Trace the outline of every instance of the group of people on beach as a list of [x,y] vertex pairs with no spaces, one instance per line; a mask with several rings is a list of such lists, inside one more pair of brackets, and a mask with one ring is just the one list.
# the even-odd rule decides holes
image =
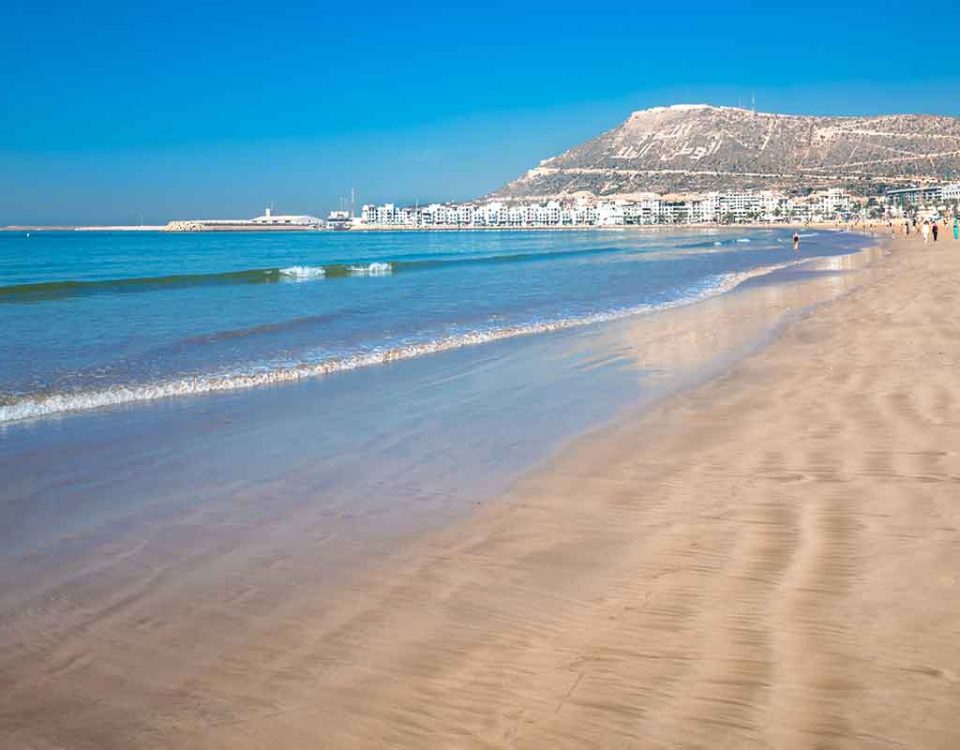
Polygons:
[[[940,229],[937,220],[924,219],[918,226],[918,221],[915,217],[912,221],[905,221],[902,225],[902,229],[904,236],[909,236],[912,230],[920,233],[925,244],[929,243],[931,236],[934,242],[938,240]],[[960,218],[954,216],[952,226],[954,240],[960,239]],[[895,235],[894,225],[890,221],[889,225],[891,232],[891,236]]]

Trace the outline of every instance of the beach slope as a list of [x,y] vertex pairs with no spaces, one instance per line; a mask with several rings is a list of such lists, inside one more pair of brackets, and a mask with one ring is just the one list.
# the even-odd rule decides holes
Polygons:
[[[433,535],[331,599],[278,611],[246,639],[214,659],[187,637],[181,646],[197,653],[196,669],[174,686],[163,680],[163,656],[137,652],[138,678],[157,687],[156,701],[101,693],[104,711],[45,710],[36,706],[40,687],[56,707],[60,680],[55,670],[41,683],[10,685],[0,704],[0,740],[17,747],[645,747],[918,747],[960,748],[960,271],[960,241],[930,244],[900,240],[869,274],[869,283],[797,320],[772,344],[721,378],[577,442],[516,485],[508,497]],[[64,672],[79,658],[66,653]]]
[[[329,746],[708,747],[960,747],[960,542],[960,244],[942,242],[928,248],[900,240],[872,283],[793,324],[776,343],[721,380],[681,397],[645,417],[583,441],[519,485],[507,501],[424,545],[379,584],[355,592],[320,621],[257,647],[262,664],[269,664],[274,701],[243,720],[214,727],[179,725],[180,737],[204,745],[305,745],[319,740]],[[239,676],[213,675],[205,687],[240,698],[250,690]]]

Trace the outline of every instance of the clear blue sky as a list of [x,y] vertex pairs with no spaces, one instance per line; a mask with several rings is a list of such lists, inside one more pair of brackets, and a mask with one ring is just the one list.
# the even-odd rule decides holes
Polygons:
[[279,211],[319,213],[337,207],[338,197],[356,186],[362,201],[465,199],[490,191],[543,159],[619,123],[634,109],[677,102],[746,103],[755,92],[760,110],[799,113],[846,114],[921,112],[960,115],[960,12],[957,4],[908,2],[676,3],[677,11],[649,12],[639,3],[446,2],[442,3],[217,3],[52,3],[3,0],[0,30],[0,223],[160,222],[175,217],[250,216],[272,201]]

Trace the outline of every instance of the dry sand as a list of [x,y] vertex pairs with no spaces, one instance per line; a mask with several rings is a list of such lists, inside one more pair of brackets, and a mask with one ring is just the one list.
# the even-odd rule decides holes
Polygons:
[[[290,747],[960,747],[960,244],[950,238],[924,248],[916,241],[897,241],[870,283],[794,323],[775,343],[721,379],[678,397],[647,415],[581,440],[517,486],[507,499],[421,543],[371,582],[346,592],[312,621],[283,618],[170,696],[162,715],[145,716],[140,727],[104,726],[77,739],[76,746]],[[61,744],[64,735],[37,729],[45,717],[20,713],[6,724],[8,742],[41,747]],[[183,696],[207,696],[204,711]]]

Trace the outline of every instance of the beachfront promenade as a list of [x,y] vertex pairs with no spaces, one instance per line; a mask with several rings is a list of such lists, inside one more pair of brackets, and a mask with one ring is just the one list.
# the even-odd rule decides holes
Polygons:
[[176,232],[209,231],[257,231],[270,230],[297,231],[321,229],[384,230],[519,229],[663,226],[700,226],[759,223],[836,225],[870,221],[885,222],[913,216],[951,218],[960,210],[960,182],[922,189],[912,188],[891,191],[885,196],[856,196],[841,188],[828,188],[797,197],[778,190],[746,190],[719,192],[669,194],[643,193],[624,198],[585,197],[531,201],[509,201],[493,200],[463,203],[432,203],[423,205],[365,204],[357,217],[344,210],[331,212],[326,222],[311,216],[272,216],[270,210],[253,219],[170,221],[163,229]]

